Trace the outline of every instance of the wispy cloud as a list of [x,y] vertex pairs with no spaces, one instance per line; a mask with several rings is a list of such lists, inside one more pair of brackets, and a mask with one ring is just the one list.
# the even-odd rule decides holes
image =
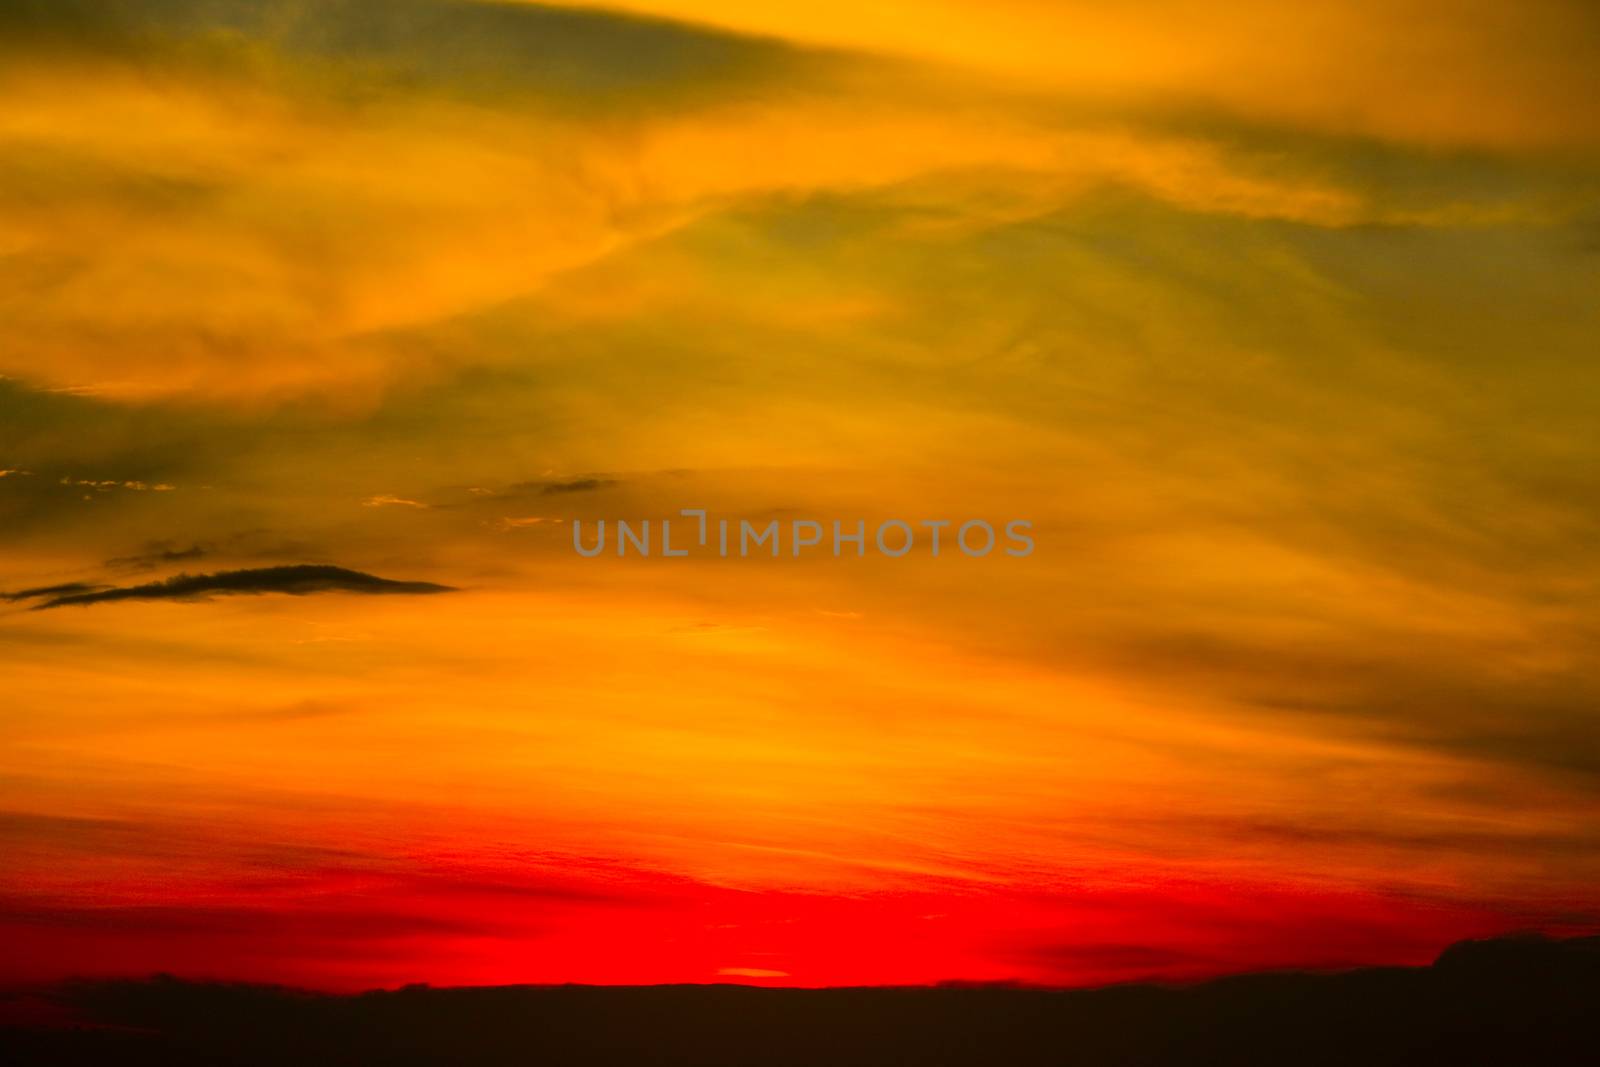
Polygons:
[[427,509],[431,506],[418,501],[389,494],[369,496],[362,501],[362,507],[375,508],[399,506],[420,509]]
[[104,563],[107,568],[124,567],[146,569],[165,564],[187,562],[204,558],[215,550],[212,546],[195,543],[183,548],[171,540],[148,542],[141,551],[132,554],[110,558]]
[[323,565],[290,565],[286,566],[227,571],[198,575],[180,575],[160,581],[132,586],[59,593],[35,606],[32,610],[44,610],[66,606],[83,606],[125,600],[201,600],[212,596],[278,593],[298,596],[322,593],[351,593],[367,595],[426,595],[453,591],[452,587],[429,582],[392,580],[340,567]]
[[118,489],[141,492],[149,491],[156,492],[167,492],[174,491],[176,487],[165,483],[149,483],[137,480],[97,479],[67,477],[61,477],[59,484],[65,486],[87,488],[102,492]]
[[111,588],[107,585],[78,582],[72,582],[29,588],[8,592],[0,592],[0,598],[12,602],[43,597],[54,598],[88,594]]
[[588,477],[573,480],[530,484],[538,486],[540,492],[546,495],[555,495],[571,493],[589,492],[612,487],[618,484],[617,480],[608,478]]

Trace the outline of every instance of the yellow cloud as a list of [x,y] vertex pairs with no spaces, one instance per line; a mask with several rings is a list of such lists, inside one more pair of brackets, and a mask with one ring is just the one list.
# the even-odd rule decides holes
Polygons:
[[[13,331],[0,355],[0,368],[37,384],[110,398],[196,395],[249,400],[319,392],[358,406],[397,377],[420,376],[474,354],[420,352],[387,336],[538,291],[553,278],[745,198],[883,189],[918,179],[949,189],[946,207],[980,222],[1049,211],[1089,188],[1118,183],[1189,209],[1339,225],[1364,217],[1358,198],[1320,181],[1251,173],[1211,143],[1114,127],[1063,130],[995,113],[943,114],[916,104],[873,104],[818,97],[719,107],[622,123],[593,123],[526,112],[492,112],[418,98],[362,109],[270,95],[247,84],[175,81],[157,84],[112,72],[70,86],[48,70],[10,72],[0,138],[27,164],[4,181]],[[970,199],[965,187],[976,175],[985,193]]]
[[849,48],[956,65],[1010,82],[1037,86],[1087,99],[1159,106],[1206,106],[1245,118],[1436,145],[1465,145],[1509,149],[1600,148],[1600,116],[1592,106],[1600,84],[1589,46],[1597,30],[1593,8],[1578,0],[1360,0],[1311,0],[1290,4],[1264,0],[1160,0],[1115,4],[1081,0],[894,0],[870,4],[825,0],[804,4],[755,4],[729,0],[573,0],[567,5],[672,18],[814,45]]

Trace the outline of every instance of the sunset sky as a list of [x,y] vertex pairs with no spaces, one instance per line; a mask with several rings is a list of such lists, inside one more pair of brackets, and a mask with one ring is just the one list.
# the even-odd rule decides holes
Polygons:
[[[1289,967],[1425,962],[1452,939],[1515,930],[1596,931],[1600,911],[1600,10],[1585,0],[885,0],[630,0],[562,5],[455,0],[0,0],[0,943],[0,982],[160,972],[344,989],[414,982],[1096,983]],[[749,521],[1030,520],[1033,554],[695,558],[578,557],[571,524],[665,518],[687,507]]]

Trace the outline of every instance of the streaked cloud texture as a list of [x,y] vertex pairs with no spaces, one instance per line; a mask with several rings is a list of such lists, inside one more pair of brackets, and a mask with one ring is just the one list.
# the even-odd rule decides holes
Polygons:
[[[343,987],[406,981],[1084,982],[1426,958],[1454,937],[1520,928],[1593,928],[1600,871],[1600,627],[1600,420],[1600,21],[1581,0],[1270,4],[991,2],[772,5],[676,0],[554,6],[457,0],[14,0],[0,4],[0,618],[0,829],[8,978],[164,970]],[[579,559],[571,523],[667,517],[688,506],[735,518],[1033,520],[1029,558]]]

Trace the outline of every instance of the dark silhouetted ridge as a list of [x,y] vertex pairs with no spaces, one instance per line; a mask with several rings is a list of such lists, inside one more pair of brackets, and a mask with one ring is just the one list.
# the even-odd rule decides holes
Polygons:
[[78,1025],[20,1024],[0,1031],[0,1060],[12,1064],[460,1065],[694,1065],[698,1067],[961,1067],[1234,1065],[1238,1067],[1466,1067],[1591,1067],[1600,1062],[1600,938],[1557,941],[1530,937],[1462,943],[1444,952],[1432,967],[1364,969],[1335,974],[1274,973],[1239,976],[1187,987],[1131,986],[1064,992],[996,986],[803,990],[731,986],[408,988],[349,996],[312,994],[277,987],[187,982],[171,978],[68,983],[50,996]]

